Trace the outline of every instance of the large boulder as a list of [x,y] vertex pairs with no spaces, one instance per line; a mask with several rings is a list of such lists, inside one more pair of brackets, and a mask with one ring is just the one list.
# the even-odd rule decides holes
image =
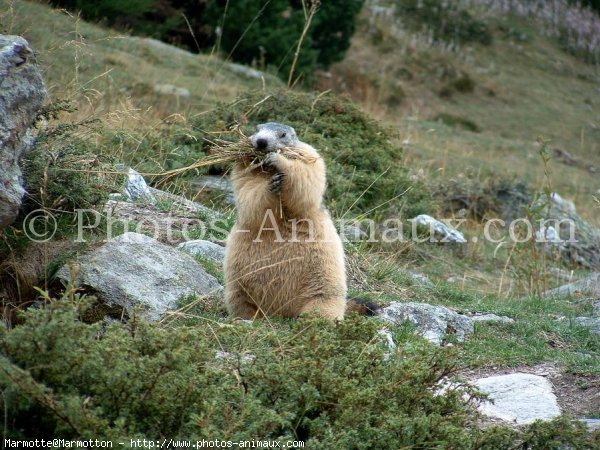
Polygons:
[[33,144],[34,138],[32,127],[38,113],[46,98],[47,94],[40,71],[36,65],[34,53],[26,40],[18,36],[0,35],[0,229],[9,225],[16,219],[25,190],[22,185],[22,174],[19,166],[20,160]]
[[487,416],[520,425],[532,423],[537,420],[550,420],[559,416],[561,411],[551,385],[549,381],[541,376],[524,373],[512,373],[514,374],[492,376],[475,380],[473,384],[480,390],[489,395],[489,400],[482,403],[479,409]]
[[431,342],[440,345],[448,336],[453,335],[460,342],[465,340],[468,335],[473,333],[474,327],[472,319],[443,306],[437,306],[424,303],[408,302],[409,303],[392,302],[390,305],[380,310],[378,315],[383,319],[392,323],[399,324],[408,321],[416,327],[416,333]]
[[138,308],[142,310],[145,317],[150,320],[158,320],[165,312],[177,308],[178,302],[182,297],[193,295],[213,296],[221,294],[223,288],[214,277],[210,275],[189,255],[142,234],[129,232],[115,238],[89,253],[83,255],[76,261],[62,267],[57,273],[57,277],[68,281],[74,273],[77,284],[85,287],[94,293],[102,303],[110,307],[109,311],[114,313],[114,306],[130,315]]

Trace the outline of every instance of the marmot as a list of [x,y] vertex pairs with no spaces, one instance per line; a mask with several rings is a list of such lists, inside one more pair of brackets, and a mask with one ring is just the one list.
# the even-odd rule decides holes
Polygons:
[[325,162],[314,148],[298,139],[292,127],[276,123],[258,125],[256,134],[251,136],[252,146],[265,155],[260,162],[245,161],[235,164],[232,174],[232,179],[238,218],[227,240],[224,268],[226,282],[225,299],[228,310],[232,316],[245,319],[268,316],[296,317],[305,312],[333,320],[345,317],[347,289],[343,245],[323,201],[326,184]]

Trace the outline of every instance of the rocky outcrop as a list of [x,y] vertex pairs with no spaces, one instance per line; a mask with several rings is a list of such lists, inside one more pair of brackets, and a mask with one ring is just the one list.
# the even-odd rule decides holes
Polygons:
[[541,213],[544,220],[546,236],[549,232],[555,236],[545,245],[549,253],[558,252],[567,262],[589,269],[600,269],[600,231],[587,222],[577,214],[574,203],[553,192],[548,202],[547,196],[541,196],[538,204],[543,207]]
[[448,336],[453,336],[460,342],[465,340],[468,335],[473,333],[474,329],[473,321],[468,317],[460,314],[450,309],[440,306],[436,306],[424,303],[407,302],[409,303],[392,302],[390,305],[382,309],[379,313],[380,317],[385,320],[392,323],[399,324],[408,321],[414,325],[418,334],[429,341],[435,344],[441,344]]
[[572,283],[571,283],[546,291],[544,295],[547,297],[560,297],[571,296],[592,297],[596,297],[600,298],[600,273],[593,273],[585,278]]
[[154,239],[141,234],[129,232],[117,237],[73,262],[62,267],[57,274],[58,278],[69,281],[73,274],[76,278],[76,283],[95,294],[101,302],[109,307],[111,312],[121,309],[131,316],[137,309],[141,310],[143,316],[150,320],[158,320],[165,312],[177,308],[178,302],[182,297],[193,295],[213,296],[222,293],[222,287],[214,277],[210,275],[190,256],[172,247],[162,244]]
[[480,314],[479,313],[469,316],[474,322],[497,323],[504,323],[511,324],[515,322],[512,318],[505,316],[499,316],[495,314]]
[[34,134],[31,128],[41,107],[46,99],[47,94],[41,74],[35,63],[34,53],[25,39],[15,36],[0,35],[0,228],[10,225],[15,219],[18,213],[24,193],[21,170],[19,166],[21,159],[31,146],[34,140]]

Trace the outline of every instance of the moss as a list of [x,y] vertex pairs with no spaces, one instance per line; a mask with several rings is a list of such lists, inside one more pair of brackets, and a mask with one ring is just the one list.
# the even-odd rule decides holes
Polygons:
[[209,142],[216,138],[233,139],[233,135],[228,135],[228,129],[235,124],[241,124],[247,134],[251,134],[256,124],[271,121],[283,122],[294,127],[301,139],[317,148],[326,160],[328,171],[328,187],[326,198],[329,207],[337,214],[343,214],[349,211],[355,214],[365,213],[388,201],[383,210],[393,206],[403,211],[410,217],[429,209],[429,195],[426,187],[409,179],[407,170],[403,163],[403,150],[395,142],[393,133],[380,125],[355,106],[349,99],[331,94],[322,95],[284,91],[269,94],[252,92],[244,94],[232,103],[219,105],[213,113],[200,116],[194,127],[204,133],[204,151],[208,151]]

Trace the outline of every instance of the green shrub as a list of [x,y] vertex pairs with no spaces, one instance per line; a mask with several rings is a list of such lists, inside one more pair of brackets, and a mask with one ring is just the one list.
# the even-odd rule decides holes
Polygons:
[[504,176],[492,173],[483,182],[476,174],[468,172],[464,175],[438,183],[432,190],[433,196],[442,207],[443,216],[456,214],[461,210],[465,210],[472,219],[481,220],[491,216],[499,217],[508,222],[523,216],[532,198],[531,188],[522,180],[517,178]]
[[[272,67],[282,78],[287,80],[298,42],[306,22],[306,18],[301,1],[275,0],[268,2],[261,0],[239,0],[235,2],[211,2],[207,5],[204,19],[206,24],[214,30],[220,24],[221,35],[217,37],[222,49],[235,60],[248,64],[255,63]],[[316,68],[327,68],[333,63],[341,60],[350,43],[350,39],[355,29],[355,19],[365,0],[329,0],[321,2],[303,41],[297,64],[294,79],[299,75],[310,77]],[[312,2],[306,1],[307,9]]]
[[476,42],[486,45],[492,44],[492,35],[486,23],[476,18],[459,2],[432,0],[401,0],[396,3],[397,7],[396,14],[409,25],[417,29],[424,27],[431,31],[435,40],[461,43]]
[[533,442],[543,449],[546,442],[577,443],[576,449],[594,445],[582,430],[565,421],[533,426],[522,431],[494,427],[479,429],[474,409],[466,399],[474,393],[459,385],[439,395],[438,382],[455,371],[453,349],[432,347],[409,334],[397,338],[399,349],[386,360],[376,321],[354,316],[340,323],[304,319],[276,323],[259,322],[251,326],[243,324],[166,328],[137,321],[105,327],[84,324],[77,319],[86,303],[74,296],[71,300],[49,301],[44,308],[27,310],[24,324],[10,330],[0,330],[0,380],[5,410],[5,437],[14,439],[59,437],[69,439],[146,439],[303,440],[310,449],[482,448],[507,449],[519,442]]
[[212,113],[201,116],[195,124],[195,128],[206,133],[207,140],[219,137],[230,140],[235,137],[227,135],[227,130],[236,123],[244,124],[247,135],[253,133],[255,124],[273,121],[289,124],[295,128],[300,139],[313,145],[325,158],[328,170],[328,185],[326,200],[330,208],[339,215],[349,211],[357,214],[369,212],[373,209],[379,212],[393,206],[405,212],[408,218],[427,210],[429,206],[429,192],[425,186],[409,179],[408,172],[402,161],[402,148],[396,144],[390,130],[384,128],[356,107],[349,99],[330,94],[322,95],[282,91],[270,94],[252,92],[241,95],[234,103],[220,105]]

